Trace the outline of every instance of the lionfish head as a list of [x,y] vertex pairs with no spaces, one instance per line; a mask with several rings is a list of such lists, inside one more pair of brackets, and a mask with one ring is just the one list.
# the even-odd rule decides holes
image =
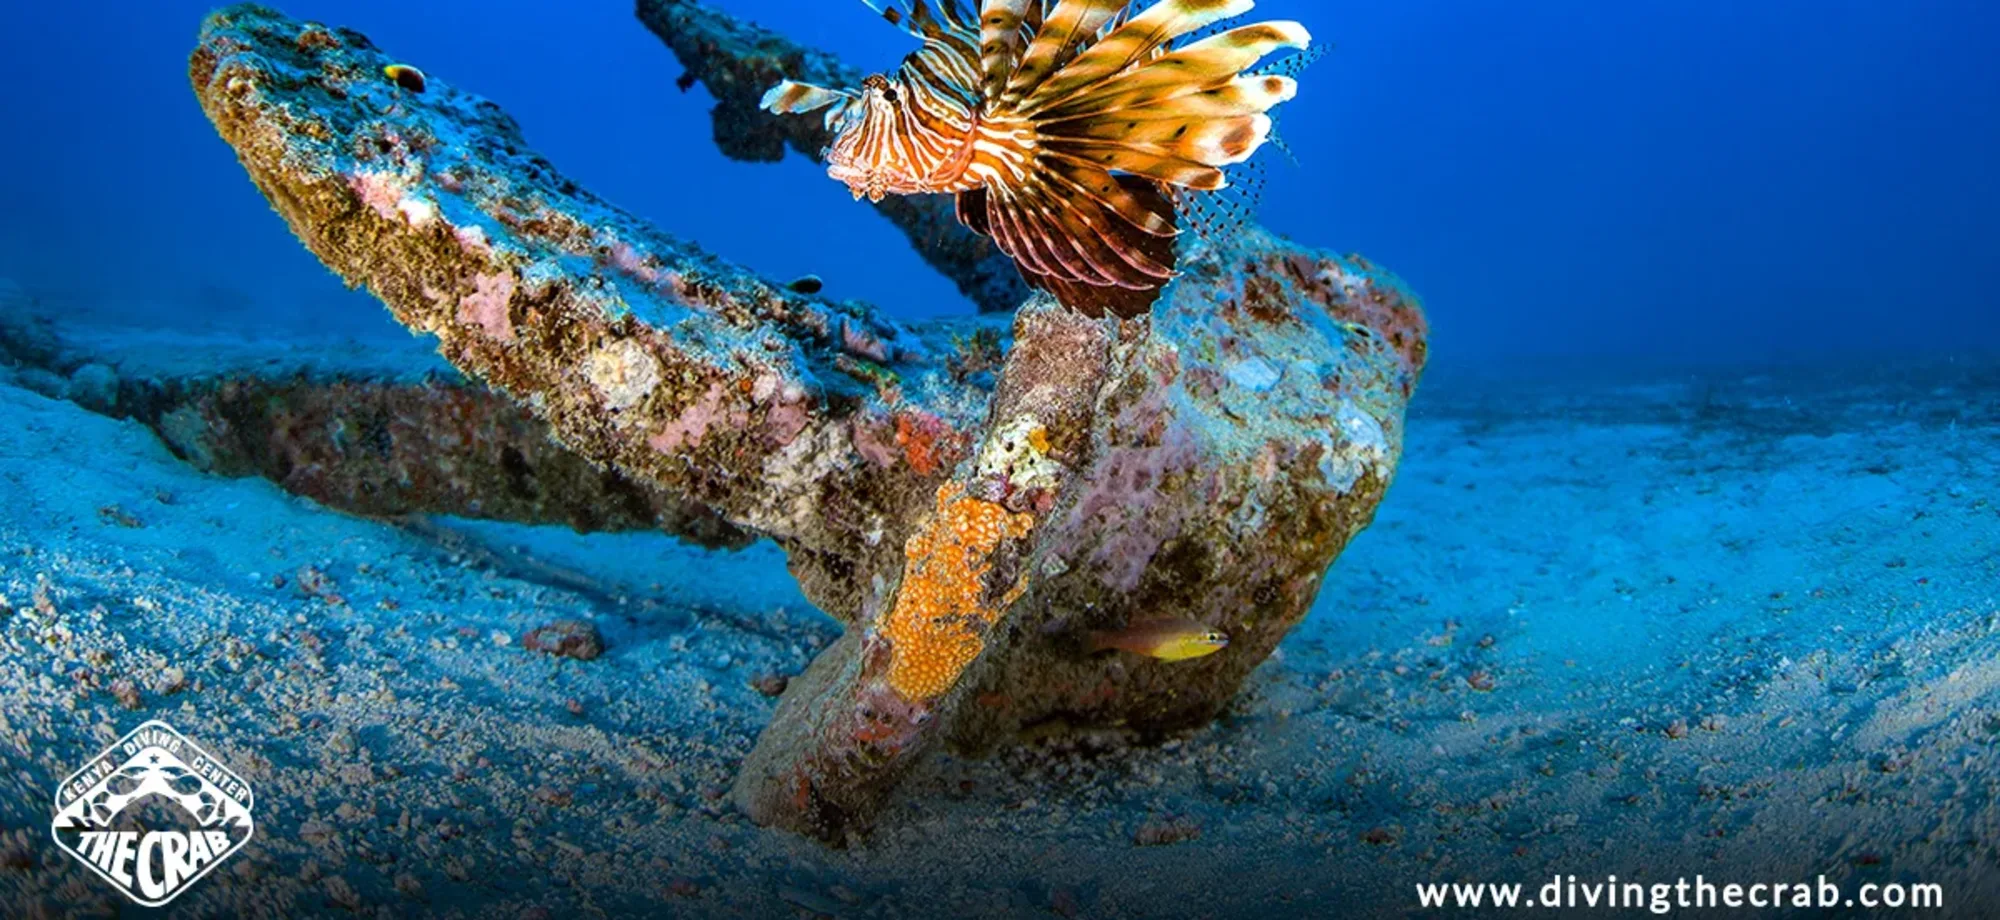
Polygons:
[[919,179],[891,139],[896,127],[901,88],[898,83],[877,73],[866,78],[859,93],[844,106],[837,120],[829,123],[835,134],[825,154],[829,176],[847,185],[856,199],[866,196],[872,201],[879,201],[888,194],[907,194],[921,190]]
[[831,177],[846,184],[855,197],[879,201],[889,194],[909,194],[926,190],[922,181],[892,142],[901,95],[899,82],[879,74],[867,77],[859,90],[833,90],[785,80],[766,94],[761,107],[774,113],[791,114],[826,109],[825,123],[833,138],[823,153]]

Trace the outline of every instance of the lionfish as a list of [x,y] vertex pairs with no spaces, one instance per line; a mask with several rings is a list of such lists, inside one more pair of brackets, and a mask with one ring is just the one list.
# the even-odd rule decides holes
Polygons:
[[[1225,30],[1209,29],[1252,10],[1255,0],[1160,0],[1135,14],[1130,0],[982,0],[976,17],[956,0],[907,0],[908,7],[863,0],[923,41],[893,76],[869,75],[858,90],[832,89],[785,80],[763,96],[764,109],[786,115],[822,110],[834,140],[824,154],[830,176],[847,184],[856,198],[935,193],[955,194],[958,219],[1009,256],[1027,281],[1089,316],[1144,314],[1175,273],[1175,238],[1180,232],[1176,203],[1192,192],[1213,192],[1230,186],[1222,168],[1246,161],[1272,134],[1269,110],[1296,95],[1296,80],[1281,73],[1244,72],[1280,49],[1308,50],[1311,36],[1298,22],[1270,21]],[[1175,41],[1205,30],[1214,33],[1173,48]]]

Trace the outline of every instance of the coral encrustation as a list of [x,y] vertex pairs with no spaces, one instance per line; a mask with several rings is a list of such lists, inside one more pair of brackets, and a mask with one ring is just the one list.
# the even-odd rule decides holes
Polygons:
[[948,483],[938,488],[936,514],[906,545],[907,562],[896,604],[881,626],[880,633],[892,643],[887,682],[910,700],[930,700],[950,690],[984,647],[982,636],[1026,590],[1026,575],[1018,577],[994,599],[987,581],[993,570],[992,556],[1004,541],[1027,538],[1035,523],[1032,514],[1012,512],[996,503],[966,496],[960,484]]

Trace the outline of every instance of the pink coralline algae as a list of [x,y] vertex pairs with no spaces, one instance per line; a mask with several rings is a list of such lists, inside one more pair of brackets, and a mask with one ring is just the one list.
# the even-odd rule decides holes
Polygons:
[[648,286],[660,285],[664,277],[658,269],[648,263],[632,245],[621,240],[612,243],[609,247],[612,266]]
[[514,276],[510,273],[479,274],[473,279],[474,291],[461,298],[457,315],[460,322],[477,326],[490,338],[503,343],[511,343],[514,339],[514,329],[509,313],[511,301],[517,286]]
[[408,194],[404,181],[393,175],[363,169],[350,177],[350,184],[362,203],[386,219],[400,219],[418,227],[423,227],[437,218],[437,209],[430,203]]
[[362,204],[372,209],[384,219],[395,219],[399,214],[404,192],[399,180],[392,176],[374,171],[362,170],[350,176],[350,184]]
[[721,427],[736,428],[748,423],[748,413],[740,408],[729,405],[723,385],[716,383],[710,385],[700,398],[691,406],[669,421],[650,437],[649,442],[654,449],[667,454],[698,446],[713,428]]
[[454,232],[459,245],[468,251],[478,255],[491,255],[491,246],[488,240],[483,227],[475,225],[457,227]]
[[885,418],[858,417],[852,422],[851,441],[859,456],[877,468],[886,469],[898,464],[900,455],[896,442],[895,423]]
[[807,426],[810,420],[810,410],[803,399],[784,401],[773,407],[766,420],[766,429],[773,442],[781,446],[791,444]]

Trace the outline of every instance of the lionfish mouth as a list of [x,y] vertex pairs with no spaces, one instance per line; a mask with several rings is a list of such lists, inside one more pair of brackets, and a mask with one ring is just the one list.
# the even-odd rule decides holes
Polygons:
[[828,109],[827,129],[835,133],[827,172],[859,197],[879,201],[888,194],[956,192],[960,221],[994,241],[1029,282],[1088,315],[1136,316],[1149,310],[1159,291],[1175,276],[1180,191],[1216,191],[1229,186],[1222,169],[1248,159],[1271,135],[1269,110],[1295,96],[1297,85],[1289,74],[1249,72],[1264,58],[1283,49],[1307,49],[1311,37],[1299,23],[1277,21],[1238,26],[1184,42],[1180,40],[1251,11],[1255,0],[1158,0],[1137,13],[1131,0],[979,0],[976,12],[954,0],[869,0],[884,17],[922,39],[923,47],[906,58],[895,80],[873,76],[861,91],[831,90],[785,80],[766,94],[763,108],[783,115]]
[[876,170],[840,165],[829,165],[828,174],[832,178],[847,185],[856,201],[865,197],[874,202],[879,202],[890,193],[890,184],[882,173]]

